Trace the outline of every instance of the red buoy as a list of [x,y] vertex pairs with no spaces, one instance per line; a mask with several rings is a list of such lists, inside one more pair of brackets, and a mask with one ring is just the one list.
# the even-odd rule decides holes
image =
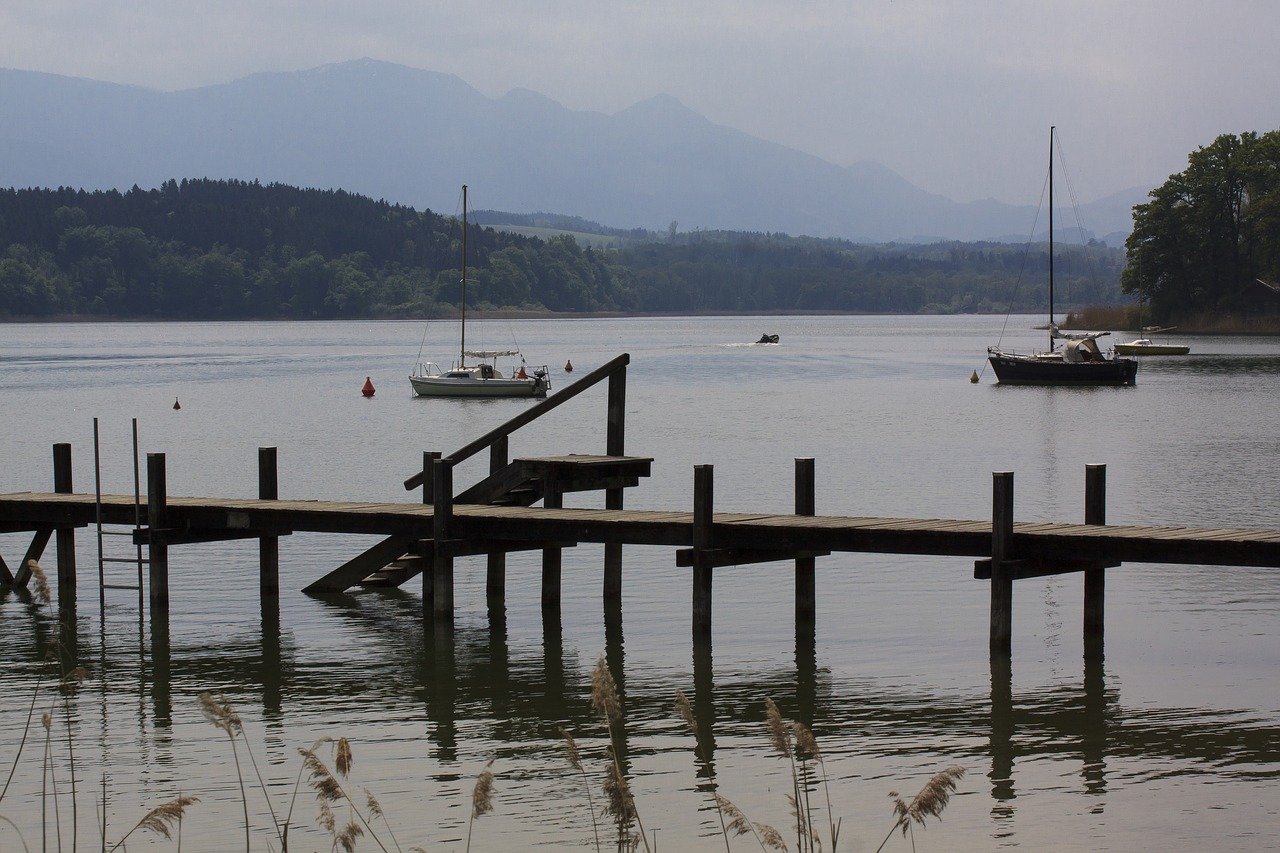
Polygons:
[[366,377],[366,380],[362,388],[362,395],[367,398],[374,396],[375,390],[370,377]]
[[573,372],[573,367],[571,361],[567,360],[564,368],[564,372],[569,373]]
[[180,410],[181,408],[180,404],[177,398],[175,398],[175,402],[173,406],[174,411],[175,410]]

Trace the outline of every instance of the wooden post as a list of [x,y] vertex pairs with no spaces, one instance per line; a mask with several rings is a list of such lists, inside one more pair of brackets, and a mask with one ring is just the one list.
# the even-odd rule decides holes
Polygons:
[[[260,564],[260,591],[262,595],[274,596],[279,594],[279,536],[261,536],[259,540]],[[278,500],[278,480],[277,447],[259,447],[258,455],[259,500]]]
[[[795,620],[797,627],[812,625],[816,622],[816,593],[815,572],[816,560],[812,557],[797,557],[795,561]],[[814,516],[816,511],[815,490],[815,473],[814,458],[795,458],[795,514],[801,516]]]
[[[544,614],[559,611],[561,604],[562,574],[562,547],[549,547],[542,550],[542,580],[541,603]],[[559,484],[553,479],[549,479],[544,484],[543,508],[563,508],[563,493]]]
[[[1084,651],[1086,659],[1103,656],[1105,594],[1105,568],[1087,568],[1084,573],[1084,596],[1083,619]],[[1102,464],[1091,464],[1086,466],[1085,497],[1085,523],[1091,525],[1106,525],[1106,466]]]
[[[442,454],[438,451],[423,451],[423,462],[422,501],[425,506],[434,504],[433,495],[434,462],[441,458]],[[429,603],[434,600],[434,565],[430,568],[423,572],[423,594],[424,615]],[[421,553],[423,543],[419,541],[418,546]]]
[[438,617],[451,617],[454,609],[453,578],[454,561],[452,557],[440,555],[440,545],[451,537],[449,532],[453,505],[452,462],[441,458],[434,458],[432,468],[433,518],[433,536],[436,548],[432,569],[432,595],[429,600],[424,594],[424,607],[427,600],[433,601],[433,612]]
[[430,505],[434,503],[433,498],[433,469],[434,461],[440,458],[442,454],[438,451],[423,451],[423,460],[422,504],[426,505]]
[[[505,597],[506,552],[495,552],[487,555],[486,593],[488,598],[497,597]],[[509,437],[504,435],[497,438],[490,447],[490,462],[489,471],[493,475],[509,465]]]
[[[74,528],[56,528],[55,537],[57,557],[58,594],[60,602],[73,604],[76,596],[76,578],[75,533]],[[68,443],[60,443],[53,446],[54,479],[54,492],[61,494],[69,494],[73,493],[72,476],[72,446]]]
[[692,614],[694,641],[710,639],[712,622],[712,565],[704,558],[704,551],[713,545],[712,525],[713,513],[713,465],[696,465],[695,472],[693,518],[693,569]]
[[[626,368],[625,363],[609,375],[608,386],[606,455],[618,457],[625,455],[625,424]],[[622,543],[606,543],[604,547],[604,563],[603,596],[606,601],[622,601]],[[623,510],[625,488],[607,489],[605,495],[605,508],[611,510]]]
[[1013,558],[1012,550],[1014,482],[1012,472],[994,472],[993,477],[993,507],[990,608],[990,631],[989,642],[991,655],[1009,656],[1011,652],[1012,612],[1012,571],[1007,561]]
[[[147,453],[148,522],[151,533],[166,526],[167,485],[165,453]],[[167,607],[169,599],[168,556],[168,545],[157,541],[154,536],[149,544],[150,600],[153,606]]]

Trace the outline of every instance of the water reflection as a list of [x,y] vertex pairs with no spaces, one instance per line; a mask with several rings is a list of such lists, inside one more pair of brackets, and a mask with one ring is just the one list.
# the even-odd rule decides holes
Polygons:
[[[1187,707],[1125,707],[1100,654],[1084,658],[1078,676],[1031,688],[1017,687],[1010,657],[990,657],[990,687],[984,694],[875,680],[837,679],[819,663],[818,633],[810,622],[795,631],[794,660],[749,671],[719,671],[711,642],[692,646],[690,700],[696,726],[696,789],[713,792],[740,756],[716,754],[727,743],[759,744],[760,755],[767,753],[759,709],[764,698],[774,697],[785,716],[818,730],[825,753],[856,757],[937,755],[937,742],[911,743],[903,732],[937,732],[956,762],[986,776],[987,809],[996,837],[1015,835],[1020,797],[1039,786],[1032,764],[1058,760],[1079,768],[1077,791],[1091,801],[1084,809],[1099,810],[1116,785],[1117,764],[1156,776],[1172,771],[1253,779],[1280,775],[1280,727],[1262,715]],[[142,664],[129,671],[152,724],[137,731],[136,755],[167,755],[173,746],[173,683],[227,685],[239,695],[260,695],[261,707],[242,710],[279,723],[311,724],[340,699],[375,715],[378,708],[418,707],[441,781],[458,781],[457,765],[474,752],[469,743],[478,725],[488,724],[509,755],[549,768],[561,759],[546,753],[559,728],[600,732],[600,723],[590,708],[590,667],[571,662],[559,611],[545,612],[539,654],[513,654],[506,606],[499,596],[488,601],[486,625],[464,626],[423,616],[419,597],[396,592],[327,597],[325,617],[361,640],[353,673],[310,678],[296,648],[283,638],[276,606],[263,606],[260,632],[249,640],[209,637],[199,646],[174,647],[167,620],[150,614]],[[671,708],[680,673],[638,676],[627,665],[621,607],[616,603],[603,608],[604,658],[628,712],[616,746],[624,769],[639,755],[684,752],[683,739],[665,740],[678,725]],[[16,590],[0,598],[0,613],[10,623],[29,620],[29,639],[10,652],[23,657],[52,648],[56,637],[74,656],[100,657],[99,673],[115,668],[115,677],[102,687],[103,714],[131,692],[120,664],[130,650],[103,650],[109,637],[82,634],[74,607],[49,612]],[[0,668],[0,690],[16,696],[32,667]],[[78,702],[96,701],[90,690]]]

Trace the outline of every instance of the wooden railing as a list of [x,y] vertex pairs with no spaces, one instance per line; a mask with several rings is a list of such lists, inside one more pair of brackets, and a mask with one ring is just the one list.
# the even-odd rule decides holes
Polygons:
[[424,452],[423,470],[404,481],[404,489],[409,490],[422,486],[424,490],[423,503],[432,503],[432,466],[436,458],[455,465],[488,448],[491,455],[491,473],[508,463],[508,437],[516,431],[604,380],[609,380],[607,418],[606,455],[623,456],[625,444],[625,393],[626,369],[630,359],[629,354],[623,353],[589,373],[567,387],[524,411],[519,415],[446,456],[433,452]]

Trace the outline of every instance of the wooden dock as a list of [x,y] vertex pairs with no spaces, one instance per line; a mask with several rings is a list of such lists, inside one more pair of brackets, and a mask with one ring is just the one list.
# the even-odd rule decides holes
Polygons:
[[[733,513],[712,513],[711,539],[726,546],[710,549],[706,556],[721,566],[760,561],[734,558],[742,552],[811,551],[991,557],[993,527],[991,521]],[[177,544],[311,532],[401,536],[433,543],[434,507],[413,503],[265,500],[168,497],[166,527],[147,531],[145,544]],[[1280,567],[1280,530],[1096,525],[1016,521],[1012,533],[1013,550],[1021,561],[1051,563],[1066,553],[1079,560]],[[440,550],[453,556],[488,551],[485,542],[581,542],[668,546],[690,550],[677,552],[677,565],[692,566],[694,539],[694,511],[669,511],[453,505],[449,540]],[[94,525],[97,508],[93,494],[22,493],[0,494],[0,532]],[[103,495],[103,521],[130,525],[135,517],[133,496]],[[13,583],[7,565],[0,570],[4,583]],[[146,506],[142,506],[143,524],[149,525]]]
[[[278,500],[275,447],[259,450],[259,499],[216,499],[167,495],[164,454],[148,454],[146,503],[137,496],[74,493],[72,489],[70,445],[54,445],[54,492],[0,494],[0,532],[31,531],[33,540],[15,571],[0,557],[0,586],[25,586],[51,537],[57,537],[59,599],[74,602],[76,578],[74,529],[109,524],[133,526],[132,542],[146,549],[152,609],[168,607],[168,549],[190,543],[253,538],[260,544],[259,589],[264,598],[278,594],[278,539],[301,531],[379,536],[381,541],[304,588],[314,594],[339,592],[357,586],[398,586],[423,573],[424,608],[435,620],[453,618],[453,559],[465,555],[488,554],[487,594],[505,595],[505,554],[523,550],[542,550],[542,607],[559,610],[561,550],[586,542],[606,545],[602,584],[605,601],[621,601],[623,545],[674,547],[676,565],[690,568],[694,639],[710,635],[713,569],[737,565],[786,561],[793,565],[796,625],[813,622],[816,601],[815,560],[835,552],[975,557],[974,576],[991,582],[990,647],[996,654],[1010,651],[1013,580],[1074,571],[1084,575],[1086,649],[1100,652],[1106,570],[1127,562],[1280,567],[1280,530],[1213,529],[1105,524],[1105,465],[1086,466],[1084,524],[1013,521],[1013,473],[994,473],[991,520],[919,519],[816,515],[814,511],[814,459],[796,459],[794,514],[715,512],[712,466],[695,466],[693,508],[669,511],[624,509],[622,492],[650,474],[651,459],[624,455],[622,433],[626,356],[622,356],[454,454],[424,453],[423,470],[405,481],[405,488],[423,487],[423,502],[392,503]],[[509,433],[605,378],[609,381],[607,453],[508,459]],[[453,487],[454,464],[484,449],[490,452],[490,476],[459,492]],[[563,495],[583,491],[604,492],[604,508],[564,508]]]

